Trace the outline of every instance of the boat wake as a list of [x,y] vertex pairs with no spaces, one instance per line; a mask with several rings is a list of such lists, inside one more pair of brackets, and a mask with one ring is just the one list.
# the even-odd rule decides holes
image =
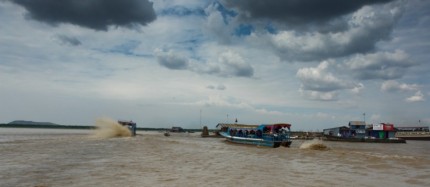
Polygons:
[[328,150],[329,148],[324,144],[322,140],[317,139],[313,139],[313,140],[303,142],[300,146],[300,149],[304,149],[317,150]]
[[104,138],[123,137],[131,137],[132,135],[129,129],[128,128],[121,125],[116,121],[108,118],[100,118],[96,120],[96,128],[93,135],[94,138],[99,138],[106,139]]

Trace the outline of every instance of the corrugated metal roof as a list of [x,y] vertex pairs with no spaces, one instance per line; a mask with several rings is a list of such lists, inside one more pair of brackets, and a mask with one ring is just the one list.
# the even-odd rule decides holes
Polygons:
[[349,125],[366,125],[364,121],[351,121],[350,120]]
[[[255,128],[259,126],[259,125],[240,124],[230,124],[224,123],[220,123],[215,127],[220,128],[224,127],[239,128]],[[286,126],[290,127],[291,125],[292,124],[284,123],[277,123],[275,124],[263,124],[261,125],[272,126],[272,125],[279,126]]]
[[258,125],[254,125],[242,124],[232,124],[224,123],[220,123],[215,127],[219,128],[217,127],[221,128],[224,127],[239,128],[254,128],[258,127]]
[[333,130],[337,129],[344,130],[348,130],[351,128],[344,126],[339,126],[341,127],[336,127],[325,129],[323,129],[323,131],[326,130],[324,131],[329,130]]

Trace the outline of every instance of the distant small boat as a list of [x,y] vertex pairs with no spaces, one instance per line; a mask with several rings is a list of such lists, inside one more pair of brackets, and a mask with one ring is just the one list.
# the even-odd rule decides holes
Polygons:
[[226,138],[227,141],[235,143],[256,145],[260,146],[264,146],[276,148],[282,146],[286,147],[290,147],[292,142],[290,138],[290,130],[291,124],[283,123],[276,124],[251,125],[237,124],[218,124],[217,127],[221,128],[220,135]]

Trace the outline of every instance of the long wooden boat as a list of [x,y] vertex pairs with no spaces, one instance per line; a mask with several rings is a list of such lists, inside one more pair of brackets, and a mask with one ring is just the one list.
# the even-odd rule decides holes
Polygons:
[[405,139],[397,138],[386,139],[362,138],[350,138],[340,137],[336,136],[324,135],[323,140],[329,141],[333,141],[350,142],[358,142],[377,143],[406,143],[406,141]]
[[226,138],[227,141],[235,143],[256,145],[259,146],[264,146],[276,148],[282,146],[286,147],[290,147],[292,142],[290,138],[290,130],[291,124],[283,123],[279,123],[277,124],[250,125],[232,124],[219,124],[216,126],[221,126],[221,130],[220,135]]

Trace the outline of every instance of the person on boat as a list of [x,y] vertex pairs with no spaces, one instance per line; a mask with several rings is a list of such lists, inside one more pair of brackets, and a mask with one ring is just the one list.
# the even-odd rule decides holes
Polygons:
[[286,134],[288,132],[288,128],[286,127],[282,127],[280,130],[280,131],[282,134]]
[[237,136],[242,137],[243,136],[243,132],[242,129],[238,129],[240,130],[238,131]]
[[268,127],[264,127],[263,130],[265,134],[271,133],[271,128]]
[[259,128],[256,132],[256,136],[259,138],[263,137],[262,136],[262,132]]

